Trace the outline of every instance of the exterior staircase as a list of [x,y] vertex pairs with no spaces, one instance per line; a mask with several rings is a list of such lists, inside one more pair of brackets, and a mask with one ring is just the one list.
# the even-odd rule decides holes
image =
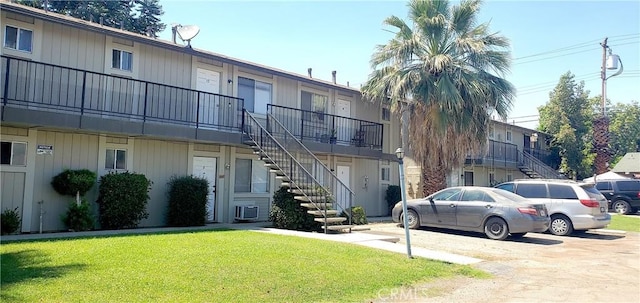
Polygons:
[[[345,184],[312,153],[279,121],[272,114],[267,114],[266,127],[261,124],[253,115],[245,110],[243,114],[243,131],[245,138],[244,143],[251,147],[256,155],[264,162],[269,171],[282,181],[282,186],[288,187],[296,200],[300,201],[300,205],[308,209],[307,212],[315,217],[315,222],[320,222],[325,233],[346,231],[351,232],[351,208],[353,204],[354,194]],[[348,217],[340,217],[343,212]]]
[[520,158],[518,164],[518,169],[530,178],[537,179],[567,179],[566,176],[558,172],[551,167],[546,164],[527,152],[521,151],[520,154]]

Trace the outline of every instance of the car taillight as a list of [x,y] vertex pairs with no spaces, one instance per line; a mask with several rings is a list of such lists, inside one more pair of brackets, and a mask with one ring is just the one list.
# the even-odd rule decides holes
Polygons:
[[580,199],[580,201],[584,206],[589,207],[598,207],[600,206],[598,201],[594,199]]
[[638,198],[640,198],[640,192],[638,192],[637,195]]
[[538,214],[537,210],[534,208],[530,208],[520,207],[522,208],[518,208],[518,211],[523,214],[527,214],[537,216]]

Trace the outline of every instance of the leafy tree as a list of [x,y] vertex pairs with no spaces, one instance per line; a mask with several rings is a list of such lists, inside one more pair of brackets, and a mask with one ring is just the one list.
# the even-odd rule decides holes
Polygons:
[[592,151],[592,123],[596,114],[594,110],[597,104],[597,98],[588,99],[588,91],[584,91],[584,82],[576,83],[574,76],[570,71],[561,76],[557,86],[550,94],[549,101],[546,105],[539,107],[540,119],[539,129],[554,136],[552,145],[559,150],[561,158],[561,169],[571,177],[581,179],[592,175],[592,166],[595,155]]
[[633,101],[628,104],[622,103],[618,103],[613,106],[609,112],[610,118],[610,123],[609,128],[611,135],[610,143],[612,148],[612,166],[620,160],[626,153],[640,151],[640,105],[637,101]]
[[514,87],[501,76],[509,70],[510,62],[509,42],[505,37],[489,31],[489,23],[477,23],[481,2],[477,0],[462,0],[459,5],[451,6],[447,0],[412,0],[408,3],[410,24],[395,16],[388,17],[383,23],[393,28],[395,35],[387,44],[377,46],[371,60],[373,71],[363,89],[364,96],[370,100],[379,100],[390,103],[393,111],[401,115],[403,148],[410,150],[418,163],[422,163],[423,194],[427,195],[446,186],[446,173],[463,162],[469,152],[474,153],[480,152],[486,142],[488,126],[493,111],[505,119],[512,104]]
[[[85,0],[77,1],[71,1],[49,0],[47,3],[49,11],[70,16],[89,21],[98,22],[102,22],[103,25],[115,28],[121,28],[128,31],[145,35],[149,34],[153,37],[157,37],[157,33],[161,32],[167,25],[161,23],[159,17],[164,13],[158,0],[101,0],[89,1]],[[17,2],[21,4],[38,8],[44,9],[45,2],[42,0],[18,0]]]

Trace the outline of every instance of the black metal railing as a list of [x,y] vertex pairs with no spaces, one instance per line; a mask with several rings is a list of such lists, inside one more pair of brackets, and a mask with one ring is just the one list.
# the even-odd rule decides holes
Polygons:
[[319,112],[274,105],[268,105],[268,113],[272,115],[281,122],[284,127],[290,131],[293,136],[302,141],[315,141],[323,143],[346,145],[369,148],[376,150],[382,150],[383,140],[383,125],[380,123],[335,115]]
[[242,119],[243,99],[239,98],[117,76],[2,56],[1,61],[2,82],[0,86],[3,107],[17,107],[94,116],[109,119],[126,119],[147,122],[157,122],[184,125],[197,128],[208,128],[241,130]]
[[530,154],[524,151],[520,153],[520,164],[530,169],[539,175],[543,178],[548,179],[567,179],[566,176],[556,171],[552,168]]
[[518,163],[518,150],[517,145],[509,143],[502,142],[491,140],[489,140],[487,147],[484,153],[477,156],[467,156],[467,163],[478,159],[482,160],[482,164],[491,166],[495,165],[499,165],[506,166],[510,164],[514,165]]
[[523,151],[531,155],[544,163],[549,166],[553,167],[559,165],[559,163],[554,163],[554,157],[552,157],[551,152],[547,150],[536,149],[532,148],[524,148]]
[[[332,174],[325,174],[326,167],[315,156],[315,161],[303,152],[306,148],[286,130],[279,132],[278,139],[259,122],[251,113],[244,111],[243,128],[244,132],[249,138],[260,150],[261,156],[269,159],[271,163],[275,164],[280,172],[290,180],[291,187],[298,190],[315,206],[318,211],[324,212],[325,231],[327,231],[327,208],[320,204],[328,203],[339,207],[344,204],[339,202],[342,196],[333,194],[337,188],[345,189],[350,201],[342,201],[348,203],[349,209],[352,204],[353,194],[349,189]],[[274,119],[270,119],[269,126],[273,128],[283,128],[284,126]],[[348,210],[345,206],[342,210]]]

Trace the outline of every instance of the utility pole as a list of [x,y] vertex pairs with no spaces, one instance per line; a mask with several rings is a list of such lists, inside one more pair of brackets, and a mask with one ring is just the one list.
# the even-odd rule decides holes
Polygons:
[[602,49],[601,79],[602,81],[601,114],[594,122],[593,128],[594,134],[594,148],[596,152],[596,158],[594,159],[595,173],[600,174],[605,173],[608,169],[610,159],[609,140],[609,122],[606,113],[606,86],[607,54],[608,44],[607,46],[608,37],[601,43]]
[[602,58],[601,71],[602,89],[601,104],[602,116],[606,116],[606,79],[607,81],[606,75],[607,65],[606,67],[607,61],[606,63],[607,57],[607,50],[608,46],[607,44],[608,38],[605,38],[603,42],[601,43],[602,49]]

